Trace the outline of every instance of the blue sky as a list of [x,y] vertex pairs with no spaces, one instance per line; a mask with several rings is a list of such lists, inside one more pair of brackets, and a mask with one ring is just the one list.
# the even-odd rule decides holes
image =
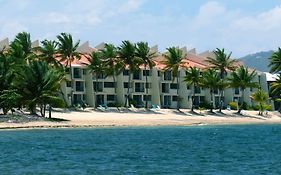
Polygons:
[[30,0],[0,0],[0,9],[1,13],[0,20],[0,40],[6,37],[13,38],[15,34],[22,31],[26,31],[31,33],[33,39],[55,39],[56,35],[62,32],[71,32],[76,39],[80,39],[82,43],[89,40],[92,46],[94,46],[102,42],[107,42],[115,44],[120,44],[122,40],[130,40],[134,42],[141,41],[147,41],[152,46],[157,44],[162,52],[168,47],[173,46],[196,48],[198,52],[224,47],[228,52],[232,51],[235,57],[239,57],[249,53],[253,53],[259,51],[276,49],[280,46],[281,40],[281,0],[216,0],[212,1],[202,0],[93,0],[50,0],[46,1]]

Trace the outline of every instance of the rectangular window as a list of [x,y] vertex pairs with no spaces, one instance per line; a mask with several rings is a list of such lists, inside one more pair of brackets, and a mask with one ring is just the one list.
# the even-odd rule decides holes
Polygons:
[[129,74],[129,70],[124,70],[123,73],[124,76],[128,76]]
[[190,90],[190,85],[187,85],[187,89]]
[[152,85],[150,84],[152,83],[146,83],[146,88],[149,89],[150,89]]
[[81,69],[77,68],[74,68],[74,78],[82,78]]
[[115,95],[107,95],[107,101],[115,101]]
[[166,83],[162,83],[162,93],[169,93],[169,86],[168,85],[170,84]]
[[141,71],[137,71],[133,73],[133,79],[136,80],[140,80],[141,79],[140,72]]
[[177,101],[178,97],[179,96],[172,96],[172,101]]
[[76,81],[76,91],[83,92],[84,90],[84,83],[80,81]]
[[170,85],[170,89],[177,89],[177,83],[171,83]]
[[114,88],[115,86],[114,82],[104,82],[104,88]]
[[201,91],[200,87],[195,87],[195,92],[196,94],[200,94],[201,92]]
[[71,83],[72,85],[71,81],[67,81],[66,84],[67,87],[71,87]]
[[128,88],[128,82],[124,82],[124,88]]
[[86,75],[87,71],[86,69],[83,69],[83,75]]
[[158,71],[158,77],[161,77],[161,73],[162,72]]
[[172,76],[171,71],[165,71],[164,74],[164,80],[168,81],[172,80]]
[[98,73],[97,75],[97,79],[105,79],[105,74],[101,73]]
[[151,95],[144,95],[143,97],[143,101],[151,101]]
[[135,92],[144,92],[144,83],[135,83]]
[[95,92],[103,92],[103,83],[101,82],[93,82],[93,88]]
[[239,93],[239,88],[235,88],[235,94],[238,95],[239,95],[240,91]]
[[143,76],[151,76],[151,71],[149,70],[143,70]]

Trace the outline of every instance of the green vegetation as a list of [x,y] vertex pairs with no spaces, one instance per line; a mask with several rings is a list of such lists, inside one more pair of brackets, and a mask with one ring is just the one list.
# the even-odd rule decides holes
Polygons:
[[[97,80],[99,76],[112,76],[114,81],[115,95],[117,94],[116,76],[128,69],[128,85],[125,102],[124,106],[128,107],[130,103],[136,103],[131,96],[131,88],[132,74],[140,72],[140,66],[144,66],[146,83],[144,87],[146,95],[148,94],[148,69],[152,69],[155,65],[153,59],[157,53],[153,53],[146,42],[133,43],[129,41],[123,41],[119,47],[106,43],[104,49],[98,50],[86,55],[81,54],[76,50],[79,46],[79,40],[75,42],[70,34],[64,33],[59,34],[56,40],[42,40],[40,47],[33,48],[31,43],[30,34],[23,32],[18,34],[8,47],[0,51],[0,107],[5,115],[15,108],[19,109],[24,108],[29,110],[31,114],[36,114],[36,108],[40,107],[40,115],[44,117],[47,106],[54,107],[61,107],[68,106],[60,88],[61,82],[66,81],[70,81],[72,88],[74,85],[72,70],[72,63],[84,56],[88,59],[87,69],[94,75],[96,81],[95,86],[99,83]],[[224,99],[224,89],[228,87],[240,88],[242,95],[238,112],[240,113],[244,104],[243,99],[245,89],[251,87],[256,87],[256,83],[253,83],[253,79],[256,74],[255,71],[250,71],[246,68],[237,64],[235,60],[230,59],[231,54],[226,54],[224,49],[215,49],[213,58],[206,58],[209,65],[209,69],[199,69],[195,67],[187,67],[188,64],[184,61],[185,56],[180,48],[174,47],[169,47],[163,57],[162,64],[164,64],[163,71],[170,71],[173,79],[177,85],[177,109],[180,109],[180,101],[183,97],[179,99],[179,84],[180,78],[179,71],[181,68],[186,69],[186,75],[183,80],[187,85],[192,87],[192,105],[191,112],[195,107],[195,88],[202,88],[208,89],[211,96],[211,103],[206,102],[204,108],[212,110],[216,108],[214,91],[219,91],[219,110],[223,108],[222,103]],[[281,68],[281,49],[272,56],[271,64],[273,72],[280,72]],[[279,98],[281,90],[280,80],[273,84],[272,92]],[[73,88],[70,95],[71,106],[73,106]],[[70,73],[70,80],[65,79],[67,73]],[[110,106],[122,106],[116,102]],[[147,100],[144,108],[148,107]],[[94,87],[95,91],[99,88]],[[234,109],[233,105],[230,106]]]

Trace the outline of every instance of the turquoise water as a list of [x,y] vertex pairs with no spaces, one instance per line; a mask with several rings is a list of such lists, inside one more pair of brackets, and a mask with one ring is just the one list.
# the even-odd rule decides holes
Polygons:
[[112,128],[88,129],[57,129],[35,130],[0,131],[0,174],[82,174],[281,174],[281,125],[245,125],[239,126],[161,127]]

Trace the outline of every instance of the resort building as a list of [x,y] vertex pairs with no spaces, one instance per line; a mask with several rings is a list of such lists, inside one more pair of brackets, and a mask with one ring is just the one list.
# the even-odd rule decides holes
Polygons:
[[[143,107],[146,100],[149,106],[158,105],[162,108],[177,108],[177,99],[180,98],[180,108],[191,108],[191,103],[193,91],[193,87],[188,86],[183,80],[186,73],[186,67],[196,67],[203,70],[209,67],[207,62],[205,61],[207,57],[214,57],[213,53],[208,51],[198,54],[196,53],[196,49],[187,50],[186,47],[181,48],[185,56],[183,62],[185,68],[181,68],[178,73],[179,77],[179,83],[177,84],[173,79],[170,71],[163,71],[164,65],[160,62],[165,58],[158,51],[157,46],[151,47],[151,51],[158,53],[158,57],[154,58],[155,66],[151,69],[144,70],[144,67],[140,67],[140,70],[134,73],[131,78],[131,83],[128,85],[129,71],[125,70],[116,77],[116,84],[111,76],[100,75],[96,80],[94,75],[85,68],[88,61],[85,55],[104,47],[104,42],[94,48],[90,47],[88,41],[80,46],[77,50],[83,54],[80,60],[75,60],[72,64],[72,68],[67,75],[67,80],[61,84],[61,89],[63,93],[64,99],[70,106],[72,101],[75,104],[84,102],[91,106],[95,106],[103,104],[112,105],[112,106],[117,105],[124,106],[128,87],[130,87],[130,100],[134,103],[136,107]],[[224,99],[222,102],[225,108],[230,102],[238,102],[242,94],[238,88],[229,88],[224,91]],[[212,102],[209,90],[203,88],[195,87],[195,105]],[[268,93],[269,91],[266,74],[258,71],[254,81],[258,83],[263,90]],[[249,88],[245,90],[244,101],[250,106],[255,105],[249,96],[258,89],[253,88]],[[0,42],[0,49],[9,46],[9,41],[6,39]],[[215,90],[215,103],[218,107],[220,103],[218,90]],[[39,46],[39,41],[33,42],[33,46]],[[148,82],[146,85],[145,76],[148,75]],[[71,83],[70,79],[70,73],[72,74],[73,80]],[[177,86],[179,86],[179,94],[177,94]],[[148,93],[146,94],[146,88],[148,88]]]

